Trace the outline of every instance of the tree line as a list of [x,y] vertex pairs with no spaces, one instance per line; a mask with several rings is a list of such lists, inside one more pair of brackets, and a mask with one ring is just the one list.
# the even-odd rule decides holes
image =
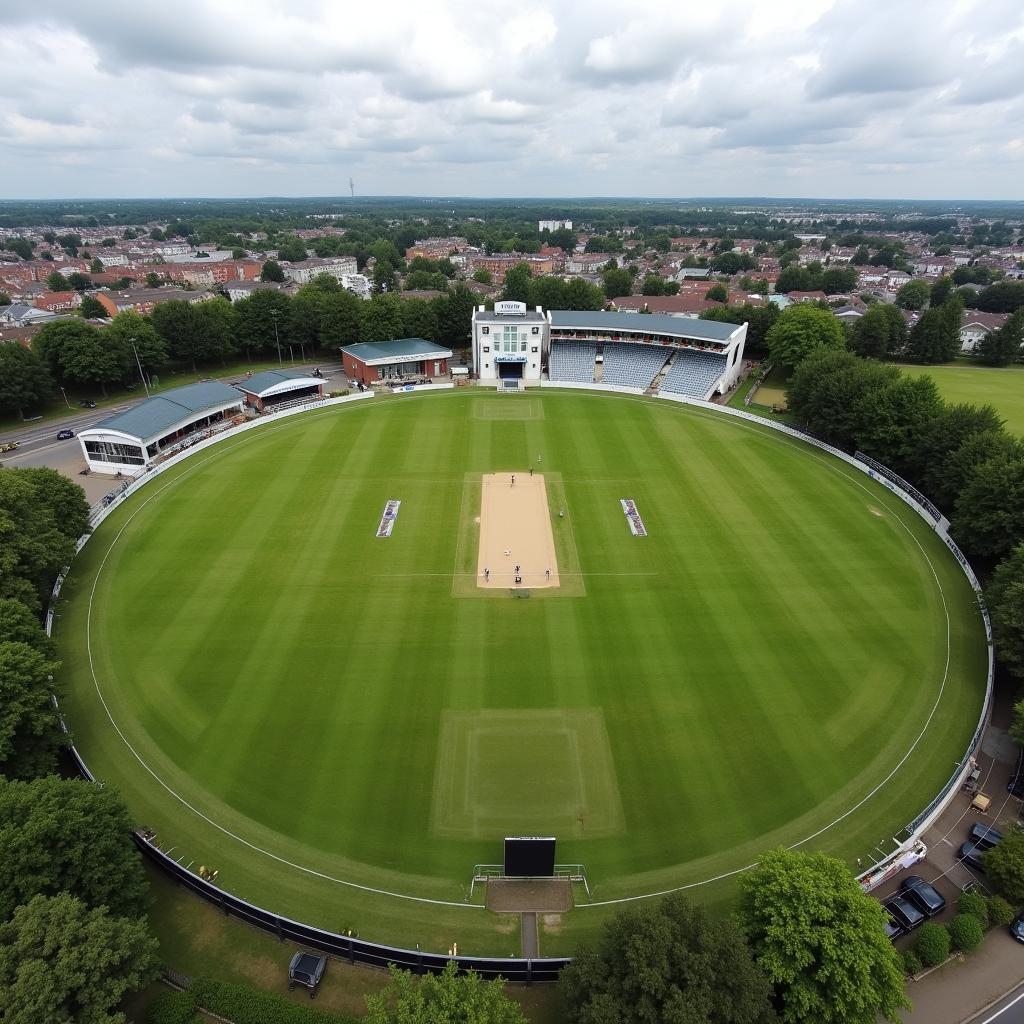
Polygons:
[[363,340],[376,341],[414,336],[460,348],[468,347],[475,296],[466,286],[457,284],[435,299],[402,299],[391,293],[381,293],[364,302],[341,287],[333,277],[322,275],[292,296],[267,288],[234,303],[220,297],[192,304],[183,299],[159,304],[149,316],[128,310],[118,313],[105,328],[72,317],[45,324],[33,338],[31,351],[14,342],[0,343],[0,414],[35,409],[52,398],[57,384],[98,388],[104,395],[108,386],[138,380],[140,371],[152,379],[172,361],[196,370],[199,365],[223,364],[239,354],[250,360],[275,355],[304,358]]

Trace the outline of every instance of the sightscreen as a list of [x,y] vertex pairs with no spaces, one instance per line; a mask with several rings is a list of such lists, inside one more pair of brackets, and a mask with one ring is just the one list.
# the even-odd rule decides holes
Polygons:
[[552,837],[506,837],[504,841],[504,874],[508,877],[544,877],[553,876],[555,872],[555,855],[556,839]]

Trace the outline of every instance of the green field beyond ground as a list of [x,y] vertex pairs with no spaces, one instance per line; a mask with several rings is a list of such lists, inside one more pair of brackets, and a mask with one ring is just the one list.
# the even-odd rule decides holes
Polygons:
[[[462,391],[372,400],[295,417],[234,437],[156,480],[107,520],[76,562],[60,610],[65,713],[87,764],[123,791],[135,815],[185,862],[216,867],[226,888],[281,913],[402,945],[505,954],[518,952],[518,922],[463,903],[474,863],[499,861],[505,834],[554,834],[560,861],[584,863],[595,903],[707,881],[750,864],[767,846],[800,842],[869,863],[944,784],[975,726],[983,694],[986,651],[973,595],[949,553],[909,508],[856,471],[795,441],[734,419],[659,401],[574,393],[491,395]],[[480,474],[528,470],[531,463],[545,472],[563,587],[522,598],[475,588]],[[590,905],[545,922],[544,953],[567,952],[611,911]],[[632,537],[618,499],[634,498],[650,536]],[[385,501],[403,502],[392,537],[374,537]],[[694,897],[725,902],[736,884],[733,878],[692,889]],[[354,888],[345,882],[442,903],[415,902]]]
[[942,366],[900,366],[904,372],[917,376],[927,374],[933,377],[943,398],[950,402],[968,402],[976,405],[991,404],[1005,420],[1007,429],[1020,435],[1024,435],[1024,366],[997,368],[959,364]]

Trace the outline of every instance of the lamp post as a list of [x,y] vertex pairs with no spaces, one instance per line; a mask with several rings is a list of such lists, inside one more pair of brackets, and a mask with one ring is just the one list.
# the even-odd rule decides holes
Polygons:
[[63,386],[58,386],[60,390],[68,408],[72,409],[70,402],[67,397],[66,392]]
[[149,387],[141,366],[141,362],[139,358],[135,344],[135,338],[129,339],[135,358],[141,381],[142,381],[147,398],[150,397]]
[[283,365],[283,362],[278,330],[278,319],[280,311],[276,309],[272,309],[270,312],[274,325],[275,333],[275,340],[279,358],[279,365]]

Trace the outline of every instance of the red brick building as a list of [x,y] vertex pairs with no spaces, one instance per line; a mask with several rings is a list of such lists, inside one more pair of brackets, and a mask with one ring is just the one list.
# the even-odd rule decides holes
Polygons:
[[449,361],[454,354],[451,350],[422,338],[407,338],[389,341],[364,343],[343,347],[342,352],[344,371],[351,380],[361,382],[368,385],[380,381],[392,381],[399,383],[408,378],[426,378],[447,377],[449,373]]

